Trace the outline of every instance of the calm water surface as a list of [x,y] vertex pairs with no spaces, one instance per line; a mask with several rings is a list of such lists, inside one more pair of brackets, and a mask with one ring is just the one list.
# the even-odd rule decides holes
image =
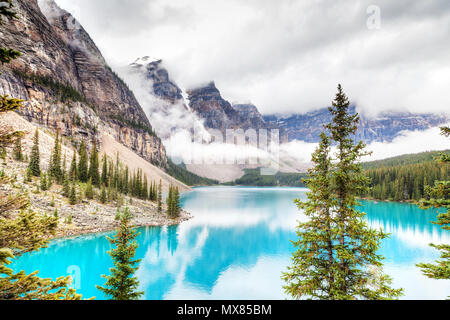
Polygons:
[[[293,248],[289,240],[294,240],[297,221],[303,218],[292,201],[296,198],[305,198],[306,189],[294,188],[254,188],[209,187],[198,188],[182,197],[182,206],[194,215],[193,219],[178,226],[139,228],[137,258],[142,259],[137,275],[139,279],[141,290],[146,292],[144,299],[287,299],[282,289],[281,274],[290,263],[290,256]],[[404,288],[406,299],[445,299],[450,293],[450,281],[427,279],[414,264],[421,262],[430,262],[439,257],[438,252],[427,245],[431,242],[437,243],[450,242],[449,234],[429,222],[435,220],[436,212],[419,210],[415,205],[364,201],[363,207],[371,226],[382,228],[391,234],[391,238],[384,241],[381,252],[385,257],[385,272],[394,277],[394,286]],[[64,275],[71,275],[75,278],[74,287],[86,297],[106,298],[94,286],[105,284],[101,274],[109,274],[108,270],[112,265],[110,257],[106,252],[111,247],[104,234],[99,234],[52,242],[49,247],[38,252],[25,255],[13,264],[14,271],[24,270],[30,272],[40,270],[40,276],[54,278]]]

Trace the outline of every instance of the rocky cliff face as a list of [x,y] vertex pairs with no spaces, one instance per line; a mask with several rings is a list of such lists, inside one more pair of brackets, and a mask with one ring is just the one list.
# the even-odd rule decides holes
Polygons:
[[189,106],[200,118],[204,119],[204,123],[207,128],[219,130],[224,133],[227,129],[241,129],[245,130],[252,129],[258,130],[263,129],[269,129],[276,128],[276,126],[266,123],[259,112],[255,105],[247,104],[237,104],[232,106],[228,101],[224,100],[213,82],[205,86],[194,90],[188,91],[189,99]]
[[134,95],[122,80],[109,68],[100,52],[88,34],[70,14],[60,8],[51,0],[24,0],[12,0],[19,19],[4,22],[0,30],[0,46],[12,48],[21,52],[22,56],[11,63],[2,67],[0,78],[0,94],[5,94],[25,100],[24,107],[19,112],[29,120],[53,128],[59,128],[64,135],[75,138],[87,137],[91,138],[98,137],[99,133],[109,133],[116,139],[146,159],[161,166],[168,163],[164,148],[160,140],[153,132],[149,121]]
[[183,101],[182,91],[176,84],[169,79],[169,74],[166,69],[162,67],[162,60],[154,59],[147,56],[142,58],[138,59],[130,65],[133,71],[143,74],[148,81],[149,79],[152,86],[149,90],[151,92],[156,96],[173,104],[181,102]]
[[[425,130],[429,128],[447,123],[450,119],[449,115],[420,114],[404,113],[384,113],[375,118],[369,118],[361,114],[359,128],[356,136],[357,140],[362,140],[368,143],[375,142],[390,142],[398,135],[400,131],[409,130]],[[264,116],[265,121],[279,127],[284,132],[287,134],[289,141],[296,140],[301,140],[309,142],[318,142],[320,133],[323,129],[323,125],[331,121],[331,116],[327,108],[307,113],[287,116],[271,115]],[[355,113],[355,108],[352,107],[350,112]]]

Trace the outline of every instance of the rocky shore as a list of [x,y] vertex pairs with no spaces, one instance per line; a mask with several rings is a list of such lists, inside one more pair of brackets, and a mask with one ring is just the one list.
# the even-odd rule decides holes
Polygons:
[[118,225],[116,218],[118,210],[123,210],[124,207],[128,207],[133,216],[132,224],[137,227],[174,225],[179,224],[192,218],[191,214],[183,210],[178,218],[169,218],[166,213],[166,207],[164,203],[162,213],[158,213],[157,204],[149,201],[144,201],[126,196],[123,200],[123,204],[119,208],[116,202],[112,202],[103,204],[96,200],[84,200],[81,193],[78,189],[77,199],[78,198],[77,204],[71,206],[66,198],[62,194],[62,186],[54,184],[48,191],[39,191],[39,179],[34,177],[31,183],[24,183],[24,174],[27,166],[26,163],[13,161],[10,158],[5,161],[1,160],[0,171],[10,178],[11,182],[0,185],[0,192],[8,194],[24,193],[28,195],[30,200],[30,209],[40,214],[53,216],[57,216],[59,221],[57,232],[55,238],[71,237],[81,235],[111,231],[115,229]]

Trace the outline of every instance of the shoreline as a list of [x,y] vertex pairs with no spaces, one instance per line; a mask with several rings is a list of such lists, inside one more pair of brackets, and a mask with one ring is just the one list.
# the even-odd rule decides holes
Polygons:
[[[116,231],[119,225],[115,220],[113,224],[105,225],[93,228],[58,228],[58,229],[54,237],[49,238],[49,241],[62,240],[66,240],[75,239],[79,237],[93,235],[93,236]],[[172,219],[165,218],[167,219],[163,223],[159,223],[154,221],[138,221],[137,224],[133,218],[132,228],[159,227],[179,225],[184,222],[188,221],[193,218],[193,215],[187,211],[181,210],[180,218]]]

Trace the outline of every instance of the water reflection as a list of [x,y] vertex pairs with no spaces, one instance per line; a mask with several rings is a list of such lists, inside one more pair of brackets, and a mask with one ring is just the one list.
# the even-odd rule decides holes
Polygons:
[[[182,197],[183,207],[195,215],[193,219],[179,226],[143,228],[139,230],[137,257],[142,259],[138,273],[141,290],[146,292],[145,299],[285,299],[280,276],[290,262],[290,254],[293,249],[289,240],[295,239],[295,228],[298,219],[303,219],[292,200],[297,197],[304,197],[305,189],[293,188],[219,188],[200,188]],[[435,219],[436,213],[423,211],[412,205],[393,203],[377,203],[365,201],[362,205],[370,224],[392,233],[391,238],[383,242],[381,252],[386,258],[386,271],[394,277],[396,286],[406,288],[407,298],[431,298],[442,299],[450,294],[450,282],[431,280],[422,276],[414,263],[432,261],[438,257],[438,253],[427,245],[431,242],[439,243],[450,242],[448,234],[429,222]],[[29,272],[40,269],[41,276],[54,277],[65,274],[68,266],[78,265],[81,276],[81,292],[86,296],[104,297],[94,286],[105,282],[99,275],[107,273],[112,264],[106,252],[110,247],[103,234],[75,239],[55,242],[47,249],[25,256],[15,263],[15,270],[24,269]]]

